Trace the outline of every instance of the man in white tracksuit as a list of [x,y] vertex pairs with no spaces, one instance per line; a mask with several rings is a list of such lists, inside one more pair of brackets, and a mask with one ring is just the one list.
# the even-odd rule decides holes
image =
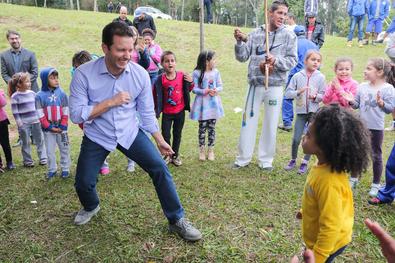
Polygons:
[[[235,46],[235,56],[238,61],[243,62],[250,60],[248,68],[248,75],[249,89],[247,95],[243,117],[243,122],[240,135],[238,149],[238,154],[233,168],[238,168],[243,167],[249,164],[253,155],[259,118],[259,109],[262,103],[264,104],[264,117],[262,130],[259,142],[258,158],[259,162],[259,167],[266,170],[272,170],[272,164],[275,152],[276,144],[276,133],[278,121],[281,109],[281,103],[283,95],[283,87],[286,83],[288,71],[297,65],[297,39],[295,34],[285,29],[284,21],[288,11],[288,4],[284,1],[278,1],[274,0],[269,11],[269,54],[266,54],[265,47],[266,38],[265,35],[266,26],[264,25],[256,29],[247,36],[238,29],[235,29],[234,36],[237,42]],[[265,77],[261,69],[265,67],[265,63],[269,66],[270,70],[268,89],[265,89]]]

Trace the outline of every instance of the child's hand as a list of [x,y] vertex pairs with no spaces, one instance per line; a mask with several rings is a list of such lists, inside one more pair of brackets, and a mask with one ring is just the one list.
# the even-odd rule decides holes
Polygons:
[[299,95],[305,92],[309,87],[307,86],[300,88],[297,92],[298,96]]
[[303,218],[302,213],[301,211],[298,211],[295,217],[297,218],[295,219],[302,220],[302,216]]
[[310,94],[309,95],[309,99],[314,100],[316,99],[317,95],[317,93],[312,93]]
[[216,89],[211,90],[210,88],[209,93],[209,95],[213,97],[214,96],[216,96],[218,92],[217,91]]
[[340,84],[337,78],[333,79],[335,80],[332,80],[331,84],[332,88],[337,89],[335,90],[339,90],[341,88],[340,85]]
[[186,80],[186,81],[191,83],[192,81],[193,83],[192,77],[188,74],[184,74],[184,80]]
[[376,101],[379,107],[382,108],[384,107],[384,101],[381,97],[380,91],[378,91],[376,97]]
[[344,92],[342,92],[341,95],[345,100],[349,102],[353,102],[354,101],[354,97],[352,93]]
[[57,133],[62,133],[62,130],[59,128],[54,127],[54,128],[51,129],[52,132]]
[[136,45],[136,49],[140,52],[143,52],[145,48],[145,44],[143,43],[139,43]]

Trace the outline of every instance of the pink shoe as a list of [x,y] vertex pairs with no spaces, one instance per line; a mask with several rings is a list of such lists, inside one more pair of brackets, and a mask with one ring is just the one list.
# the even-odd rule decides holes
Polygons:
[[108,168],[101,168],[100,170],[100,174],[103,175],[108,175],[110,173],[110,169]]

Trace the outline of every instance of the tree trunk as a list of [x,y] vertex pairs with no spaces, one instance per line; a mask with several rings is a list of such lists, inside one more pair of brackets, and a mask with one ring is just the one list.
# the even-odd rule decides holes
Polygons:
[[203,29],[204,21],[204,0],[199,0],[200,16],[200,51],[201,53],[204,49],[204,27]]
[[181,16],[181,18],[182,22],[184,19],[184,14],[185,0],[182,0]]
[[98,12],[97,0],[94,0],[94,4],[93,9],[94,12]]
[[80,4],[79,0],[76,0],[77,8],[78,12],[80,9]]
[[44,0],[44,4],[43,7],[46,8],[47,6],[47,2],[48,1]]
[[[70,0],[70,9],[73,10],[74,10],[74,5],[73,0]],[[37,1],[38,0],[36,0],[36,1]]]

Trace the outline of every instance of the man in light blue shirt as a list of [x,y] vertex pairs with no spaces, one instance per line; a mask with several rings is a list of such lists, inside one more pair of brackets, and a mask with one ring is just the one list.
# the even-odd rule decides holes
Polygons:
[[[84,134],[77,166],[75,186],[78,196],[83,207],[78,213],[74,220],[75,224],[80,225],[87,223],[100,209],[98,196],[96,190],[97,175],[102,163],[110,152],[117,149],[148,172],[153,182],[164,213],[169,222],[169,229],[189,241],[201,240],[202,234],[184,218],[184,211],[175,188],[171,175],[163,159],[150,140],[141,129],[150,133],[156,141],[159,151],[164,155],[172,155],[173,151],[163,138],[160,132],[155,115],[151,86],[148,74],[142,67],[129,61],[133,50],[133,32],[125,23],[113,22],[104,27],[102,34],[102,49],[106,56],[80,66],[76,70],[70,86],[70,116],[73,123],[84,123]],[[141,119],[140,127],[136,120],[137,111],[140,115]]]

